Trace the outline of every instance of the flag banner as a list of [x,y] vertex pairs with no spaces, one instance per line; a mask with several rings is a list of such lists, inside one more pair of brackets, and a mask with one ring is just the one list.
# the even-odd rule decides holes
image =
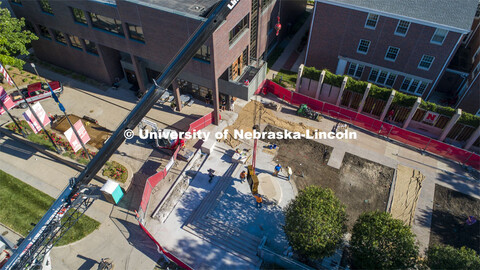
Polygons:
[[[7,109],[8,110],[9,110],[15,105],[13,101],[9,95],[6,92],[3,88],[3,87],[0,86],[0,99],[4,104]],[[0,115],[4,114],[6,112],[3,107],[4,106],[0,106]]]
[[[31,111],[29,109],[23,113],[23,115],[27,122],[30,126],[36,135],[42,128],[41,126],[33,115]],[[32,106],[31,107],[34,111],[44,126],[50,123],[51,121],[50,119],[39,102],[38,102]]]
[[[64,134],[69,142],[74,152],[76,152],[82,148],[81,144],[74,132],[72,128],[69,128],[68,130],[64,132]],[[81,139],[84,144],[86,144],[90,139],[90,138],[81,120],[78,120],[74,125],[74,127]]]
[[4,68],[0,63],[0,72],[3,76],[9,85],[13,86],[14,84],[13,80],[11,78],[8,74],[6,68]]

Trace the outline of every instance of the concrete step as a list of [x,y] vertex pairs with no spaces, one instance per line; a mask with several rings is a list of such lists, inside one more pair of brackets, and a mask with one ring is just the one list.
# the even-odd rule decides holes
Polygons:
[[221,230],[225,230],[227,234],[228,233],[234,236],[240,237],[242,240],[250,243],[253,245],[257,246],[261,243],[261,238],[240,229],[233,226],[231,226],[224,222],[218,219],[214,218],[209,215],[208,215],[204,217],[206,218],[201,219],[201,222],[208,225],[208,226],[217,227]]

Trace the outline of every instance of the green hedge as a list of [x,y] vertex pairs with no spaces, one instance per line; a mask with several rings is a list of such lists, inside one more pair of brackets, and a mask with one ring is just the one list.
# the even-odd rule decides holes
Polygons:
[[417,100],[417,96],[414,96],[402,93],[397,91],[392,102],[392,104],[393,104],[406,107],[412,107],[416,101]]
[[422,109],[426,109],[424,110],[435,112],[450,117],[454,115],[456,110],[454,108],[442,106],[439,105],[431,102],[425,101],[422,100],[422,101],[419,107]]
[[319,81],[320,76],[321,72],[321,71],[316,69],[313,67],[304,67],[303,71],[303,75],[302,76],[309,79]]
[[460,118],[457,123],[459,123],[471,126],[477,128],[480,124],[480,117],[477,116],[469,113],[463,112]]
[[347,83],[345,88],[348,90],[362,94],[364,94],[365,91],[367,87],[368,83],[363,81],[358,81],[351,77],[348,77]]
[[387,101],[391,94],[392,90],[387,88],[377,86],[372,84],[371,88],[370,89],[369,96],[382,100]]

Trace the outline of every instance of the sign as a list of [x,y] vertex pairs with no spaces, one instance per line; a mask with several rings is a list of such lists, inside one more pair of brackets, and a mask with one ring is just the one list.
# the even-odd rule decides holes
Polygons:
[[[74,152],[76,152],[82,148],[82,146],[80,142],[74,132],[72,128],[69,128],[68,130],[64,132],[64,134],[69,142]],[[85,145],[90,139],[90,138],[81,120],[78,120],[74,125],[74,127],[82,141]]]
[[436,123],[440,115],[437,113],[429,111],[428,110],[423,119],[423,122],[433,125]]
[[[47,115],[40,103],[37,102],[37,103],[31,106],[31,107],[34,111],[44,126],[50,123],[51,122],[50,118]],[[31,128],[33,130],[35,134],[39,132],[42,128],[40,124],[38,122],[36,118],[35,118],[30,110],[28,110],[23,113],[24,117]]]
[[[4,89],[0,86],[0,99],[4,104],[8,111],[9,110],[14,106],[14,103],[10,96],[8,95]],[[5,111],[3,107],[4,106],[0,106],[0,115],[4,114],[5,112]]]

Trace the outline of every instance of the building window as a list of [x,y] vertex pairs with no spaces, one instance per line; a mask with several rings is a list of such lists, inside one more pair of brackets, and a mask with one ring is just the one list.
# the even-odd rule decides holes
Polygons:
[[83,10],[76,8],[72,7],[70,8],[75,22],[87,25],[87,22],[85,14]]
[[81,41],[79,37],[73,35],[69,35],[69,37],[71,44],[72,47],[78,49],[83,50],[82,48]]
[[67,43],[66,37],[65,34],[57,30],[53,30],[55,40],[60,43],[66,45]]
[[51,39],[51,37],[50,33],[46,27],[42,25],[39,25],[40,35],[45,38],[50,39]]
[[49,0],[39,0],[40,7],[43,12],[53,15],[53,10],[50,5]]
[[426,89],[428,85],[428,83],[415,79],[406,77],[403,82],[400,88],[400,89],[409,93],[421,96],[424,92]]
[[428,55],[423,55],[423,56],[420,62],[419,63],[418,68],[422,69],[429,70],[435,58],[435,57]]
[[437,28],[433,36],[432,35],[431,43],[439,44],[443,44],[443,42],[446,37],[448,33],[448,30]]
[[130,38],[144,43],[145,42],[144,37],[143,30],[141,26],[139,26],[131,24],[127,24],[129,32],[129,36]]
[[124,34],[121,22],[119,20],[101,15],[89,12],[89,16],[91,17],[93,27],[113,33],[119,35],[124,36]]
[[353,77],[360,78],[363,72],[364,68],[364,66],[356,63],[350,63],[349,70],[348,68],[347,74]]
[[33,25],[30,21],[26,20],[25,21],[25,25],[24,29],[30,31],[32,33],[36,34],[36,31]]
[[246,29],[248,29],[249,19],[249,14],[248,14],[230,31],[229,36],[229,41],[230,45],[234,42],[239,35]]
[[85,39],[84,42],[85,42],[86,50],[89,53],[93,54],[98,55],[98,50],[96,44],[93,42]]
[[375,14],[373,14],[369,13],[367,17],[366,24],[365,22],[365,27],[368,28],[375,29],[378,21],[379,15]]
[[369,48],[370,42],[371,41],[361,39],[358,46],[357,51],[358,53],[367,54]]
[[19,5],[22,5],[22,1],[20,0],[10,0],[11,3]]
[[392,87],[395,81],[397,75],[395,74],[390,73],[390,72],[372,68],[368,80],[372,82],[380,85],[384,85],[390,87]]
[[194,56],[194,58],[206,61],[206,62],[210,62],[210,47],[205,45],[201,45],[203,46],[198,50]]
[[395,34],[402,36],[406,36],[407,33],[410,25],[410,23],[409,21],[399,20],[396,30],[395,29]]
[[399,52],[400,49],[395,47],[389,46],[389,47],[385,56],[385,59],[391,61],[395,61]]

